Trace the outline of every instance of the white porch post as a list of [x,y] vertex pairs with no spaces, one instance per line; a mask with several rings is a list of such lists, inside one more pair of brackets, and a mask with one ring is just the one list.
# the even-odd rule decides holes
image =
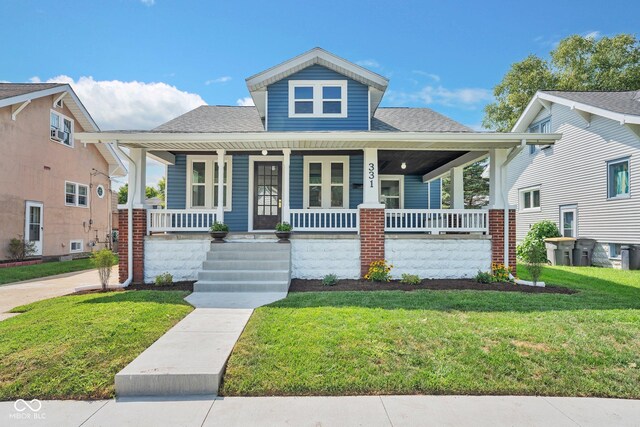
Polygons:
[[283,153],[282,190],[282,222],[290,222],[290,159],[291,149],[282,149]]
[[380,203],[379,196],[378,167],[378,152],[377,148],[364,148],[364,166],[363,189],[363,207],[372,208],[381,208],[385,206]]
[[[225,176],[224,172],[225,156],[225,149],[217,150],[217,162],[218,166],[217,183],[218,181],[217,193],[218,205],[216,214],[218,222],[224,222],[224,184],[223,186]],[[228,182],[227,185],[231,185]]]
[[138,148],[131,148],[129,154],[136,166],[134,174],[129,173],[128,180],[128,185],[129,191],[133,191],[131,198],[133,208],[145,208],[146,190],[146,149]]
[[506,180],[506,177],[503,177],[503,166],[507,158],[508,150],[504,149],[492,149],[490,152],[490,200],[489,207],[492,209],[504,209],[505,207],[503,192],[507,190],[503,188],[503,184]]
[[464,192],[463,175],[464,167],[460,166],[451,169],[450,174],[450,183],[451,209],[464,209]]

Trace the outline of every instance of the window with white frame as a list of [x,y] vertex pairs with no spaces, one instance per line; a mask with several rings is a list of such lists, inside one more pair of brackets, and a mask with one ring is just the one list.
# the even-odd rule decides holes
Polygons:
[[347,117],[347,80],[323,80],[319,81],[289,80],[289,117],[293,118],[306,117],[311,117],[342,118]]
[[[551,118],[547,118],[533,124],[529,128],[530,133],[551,133]],[[537,145],[529,145],[529,154],[533,154],[540,149]],[[541,148],[549,147],[546,145]]]
[[73,135],[74,121],[71,119],[55,111],[51,110],[50,115],[50,139],[70,147],[73,147]]
[[[188,166],[187,175],[188,179],[187,188],[187,205],[191,208],[216,209],[218,206],[218,167],[217,156],[188,156]],[[231,156],[225,156],[223,176],[223,208],[227,211],[231,211],[231,195],[232,187],[231,183],[232,177],[232,163]]]
[[81,240],[71,240],[70,243],[70,251],[71,253],[75,253],[82,252],[83,250],[83,241]]
[[306,208],[349,208],[349,193],[348,188],[349,176],[348,172],[349,168],[349,156],[304,156],[304,178],[303,203]]
[[621,244],[614,243],[610,243],[609,246],[609,258],[616,259],[620,259],[621,257]]
[[619,160],[611,161],[607,163],[608,173],[608,198],[612,199],[619,198],[626,198],[630,196],[629,179],[629,159],[621,159]]
[[379,192],[380,190],[380,203],[383,203],[387,209],[403,209],[403,194],[404,176],[400,175],[380,175]]
[[69,206],[86,207],[88,206],[88,186],[86,185],[65,181],[65,205]]
[[539,211],[541,206],[540,197],[540,187],[531,187],[533,188],[520,189],[520,211]]

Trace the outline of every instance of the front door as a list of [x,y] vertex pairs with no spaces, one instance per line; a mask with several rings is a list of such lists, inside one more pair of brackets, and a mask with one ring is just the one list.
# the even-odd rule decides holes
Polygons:
[[29,242],[33,242],[35,246],[35,250],[34,255],[38,256],[42,256],[43,238],[43,204],[38,202],[34,202],[26,201],[25,224],[25,232],[24,239]]
[[271,230],[275,229],[276,224],[281,221],[282,195],[282,163],[273,161],[256,161],[254,164],[254,175],[253,228],[256,230]]

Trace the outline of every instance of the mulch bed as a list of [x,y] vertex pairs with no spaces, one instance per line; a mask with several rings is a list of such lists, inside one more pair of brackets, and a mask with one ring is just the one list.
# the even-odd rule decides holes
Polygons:
[[327,286],[323,285],[321,280],[292,279],[289,292],[304,292],[367,291],[381,291],[400,290],[404,291],[425,290],[467,290],[539,293],[573,294],[578,292],[564,287],[548,285],[545,287],[536,287],[506,283],[483,284],[469,279],[423,279],[420,284],[416,285],[403,284],[398,281],[384,282],[371,282],[363,280],[346,279],[340,280],[333,286]]
[[182,281],[178,282],[174,282],[173,284],[165,286],[157,286],[154,284],[132,284],[127,287],[126,290],[143,290],[166,291],[186,291],[193,292],[194,281]]

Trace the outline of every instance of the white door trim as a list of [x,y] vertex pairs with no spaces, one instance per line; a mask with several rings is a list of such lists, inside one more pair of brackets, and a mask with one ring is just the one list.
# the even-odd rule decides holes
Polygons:
[[43,236],[44,232],[43,228],[44,216],[44,207],[42,202],[26,201],[25,206],[25,215],[24,234],[23,239],[28,241],[29,237],[30,213],[30,207],[40,207],[40,238],[35,244],[36,251],[33,255],[42,256],[43,252]]
[[249,172],[248,211],[248,232],[265,233],[272,233],[274,230],[253,230],[253,220],[254,178],[254,163],[262,161],[282,161],[282,167],[284,167],[284,155],[249,155]]
[[578,226],[579,226],[578,222],[577,205],[565,205],[559,207],[560,221],[559,220],[560,226],[560,232],[563,237],[564,235],[564,212],[572,212],[573,214],[574,227],[573,228],[574,238],[577,238],[579,236],[578,231]]

